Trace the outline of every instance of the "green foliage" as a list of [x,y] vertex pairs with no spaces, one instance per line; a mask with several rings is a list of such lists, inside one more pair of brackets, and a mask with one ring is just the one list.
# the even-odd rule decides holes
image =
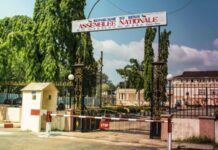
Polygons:
[[125,113],[139,113],[143,111],[150,111],[150,108],[149,107],[141,106],[105,106],[101,108],[104,109],[111,110],[113,111]]
[[170,44],[169,37],[171,33],[172,32],[168,32],[165,30],[161,33],[160,38],[160,44],[159,49],[160,47],[160,52],[158,57],[159,61],[164,63],[164,64],[161,68],[160,74],[158,74],[160,81],[159,80],[160,84],[160,88],[161,94],[160,92],[161,98],[161,99],[164,103],[167,100],[166,95],[166,91],[167,79],[166,79],[168,72],[168,65],[167,67],[168,59],[169,52],[168,49]]
[[33,22],[31,18],[24,16],[16,16],[9,18],[5,18],[1,20],[0,21],[0,74],[0,81],[25,81],[27,77],[25,75],[25,70],[27,69],[28,65],[25,63],[27,59],[27,52],[29,49],[31,45],[32,41],[32,36]]
[[[116,88],[113,83],[109,80],[108,76],[104,73],[102,73],[102,92],[108,92],[108,94],[109,94],[113,93],[116,89]],[[96,96],[99,97],[100,95],[100,72],[98,72],[97,75],[97,83],[96,92]]]
[[138,91],[143,88],[143,82],[144,84],[143,75],[143,62],[139,63],[136,59],[130,59],[130,64],[125,66],[123,69],[118,69],[116,70],[118,74],[120,74],[123,78],[127,80],[126,83],[125,87],[128,88],[134,88]]
[[211,139],[205,136],[203,137],[199,137],[193,136],[186,139],[182,140],[176,140],[179,142],[184,142],[198,144],[215,144],[215,142]]
[[150,28],[147,28],[145,36],[145,39],[144,44],[145,42],[144,49],[144,98],[146,101],[150,101],[151,100],[152,90],[152,65],[154,57],[154,53],[153,49],[152,44],[154,40],[156,32],[156,29],[154,28],[148,27]]
[[[130,88],[134,88],[138,91],[144,87],[144,98],[146,101],[150,101],[152,93],[152,65],[154,58],[154,54],[152,44],[154,40],[156,32],[156,30],[157,29],[149,27],[151,28],[147,28],[145,36],[145,42],[144,40],[145,45],[144,50],[144,61],[140,64],[138,63],[136,59],[130,59],[130,65],[125,66],[123,69],[119,69],[115,70],[124,78],[128,80],[124,82],[124,87]],[[160,52],[158,58],[160,62],[164,62],[164,66],[161,69],[161,74],[158,74],[160,81],[161,97],[164,102],[166,101],[166,93],[165,95],[166,90],[166,86],[167,82],[166,77],[168,73],[167,63],[168,57],[169,37],[171,33],[164,30],[165,31],[161,33],[160,42]]]
[[103,106],[102,109],[110,110],[113,111],[117,112],[126,113],[128,112],[127,109],[123,108],[125,107],[119,106]]
[[74,72],[73,64],[74,66],[77,57],[81,59],[85,65],[84,72],[84,89],[85,95],[93,95],[96,82],[96,77],[97,65],[93,57],[93,50],[91,38],[89,33],[80,33],[74,34],[71,32],[72,28],[71,24],[72,20],[77,20],[85,18],[84,11],[85,4],[85,0],[57,0],[59,1],[48,0],[44,1],[40,0],[36,0],[35,4],[34,15],[33,19],[35,23],[34,30],[34,38],[36,42],[33,48],[34,52],[33,54],[39,54],[35,60],[34,64],[41,64],[39,65],[31,66],[29,70],[34,70],[34,72],[40,72],[40,75],[36,77],[33,73],[32,79],[39,81],[56,81],[65,80],[70,72]]
[[46,81],[60,81],[67,80],[68,74],[74,72],[73,66],[77,56],[83,59],[85,64],[84,77],[85,89],[85,94],[93,94],[96,83],[96,78],[97,64],[93,57],[93,50],[91,38],[89,33],[74,34],[71,32],[72,28],[71,21],[85,18],[84,12],[85,0],[36,0],[34,10],[33,19],[25,16],[17,16],[0,20],[0,81],[10,81],[14,80],[19,81],[28,81],[26,82],[37,81],[41,82]]
[[[97,78],[96,76],[98,67],[96,62],[93,56],[93,50],[92,43],[90,35],[90,33],[86,33],[88,34],[84,34],[84,47],[83,51],[80,51],[83,53],[85,66],[84,75],[84,80],[85,86],[84,84],[85,95],[94,95],[96,91],[96,82]],[[80,56],[81,58],[81,55]]]
[[[33,55],[37,53],[38,54],[37,59],[34,60],[37,61],[32,63],[41,65],[31,66],[30,70],[32,70],[37,72],[39,73],[38,77],[33,74],[32,80],[34,77],[36,81],[57,81],[60,79],[61,75],[60,69],[64,66],[63,62],[66,61],[66,57],[64,52],[63,51],[67,52],[68,48],[69,47],[63,47],[64,44],[62,34],[63,30],[64,30],[62,25],[63,21],[62,20],[61,9],[60,5],[61,1],[46,0],[46,1],[41,2],[41,0],[36,0],[35,5],[34,13],[34,17],[33,19],[35,23],[34,28],[34,40],[35,42],[33,46]],[[72,14],[67,14],[70,15]]]
[[129,113],[140,113],[141,111],[142,109],[143,111],[143,107],[139,106],[130,106],[128,107]]
[[143,89],[144,84],[143,73],[143,66],[144,68],[143,62],[140,63],[136,60],[138,59],[130,59],[130,64],[125,66],[123,69],[118,69],[116,70],[118,74],[120,74],[125,80],[125,82],[123,86],[120,87],[128,88],[132,88],[136,89],[136,93],[138,93],[137,96],[138,94],[138,99],[140,99],[140,90]]

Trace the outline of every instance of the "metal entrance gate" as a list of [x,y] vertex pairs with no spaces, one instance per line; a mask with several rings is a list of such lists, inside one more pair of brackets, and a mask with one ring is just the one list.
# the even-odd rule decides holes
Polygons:
[[[99,130],[109,131],[118,132],[122,132],[136,134],[143,134],[148,136],[149,138],[150,128],[150,123],[155,123],[157,122],[160,123],[160,124],[164,122],[160,120],[151,120],[147,118],[127,118],[113,117],[109,117],[89,116],[74,115],[58,114],[51,114],[51,115],[53,119],[56,118],[63,117],[66,119],[72,118],[70,119],[74,125],[78,123],[78,121],[82,122],[77,128],[78,131],[78,129],[82,132],[87,132]],[[74,132],[76,129],[76,128],[73,128]]]

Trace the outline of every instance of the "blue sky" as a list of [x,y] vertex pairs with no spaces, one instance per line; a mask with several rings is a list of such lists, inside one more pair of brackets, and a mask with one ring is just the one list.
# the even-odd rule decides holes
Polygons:
[[[91,15],[90,18],[123,15],[134,13],[165,11],[168,13],[168,23],[167,27],[162,27],[172,32],[170,39],[171,43],[169,61],[169,73],[175,74],[179,74],[186,70],[217,70],[218,58],[218,8],[217,10],[218,2],[217,0],[200,1],[198,0],[101,0],[96,6]],[[116,68],[120,68],[126,65],[131,57],[141,60],[143,59],[143,40],[145,32],[145,28],[141,28],[139,29],[130,29],[111,31],[96,32],[91,34],[92,36],[95,58],[99,59],[101,49],[104,53],[104,66],[103,70],[115,84],[122,80],[115,70]],[[0,19],[16,15],[27,15],[32,17],[34,4],[34,0],[2,0],[0,7]],[[85,11],[86,16],[87,16],[91,8],[96,1],[97,0],[87,0]],[[155,40],[154,47],[156,50],[157,44]]]

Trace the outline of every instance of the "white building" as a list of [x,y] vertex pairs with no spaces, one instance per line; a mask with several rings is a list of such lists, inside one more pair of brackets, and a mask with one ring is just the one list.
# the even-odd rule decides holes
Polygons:
[[145,104],[144,97],[144,90],[140,90],[140,92],[136,92],[136,89],[122,89],[118,88],[116,91],[116,105],[120,105],[129,106],[131,105],[140,106]]
[[172,95],[172,104],[173,108],[176,104],[185,105],[194,105],[203,106],[207,104],[210,105],[218,105],[218,71],[184,71],[182,75],[176,76],[173,78],[172,83],[172,91],[171,89]]

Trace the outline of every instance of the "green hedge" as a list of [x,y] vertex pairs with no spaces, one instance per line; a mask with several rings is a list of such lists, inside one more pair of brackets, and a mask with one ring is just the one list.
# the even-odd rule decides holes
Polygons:
[[209,138],[207,137],[199,137],[193,136],[191,137],[190,137],[186,139],[182,140],[178,140],[178,142],[184,142],[198,144],[215,144],[215,142]]
[[150,111],[150,108],[149,107],[141,106],[105,106],[101,108],[104,109],[120,112],[125,113],[138,113],[146,111]]

